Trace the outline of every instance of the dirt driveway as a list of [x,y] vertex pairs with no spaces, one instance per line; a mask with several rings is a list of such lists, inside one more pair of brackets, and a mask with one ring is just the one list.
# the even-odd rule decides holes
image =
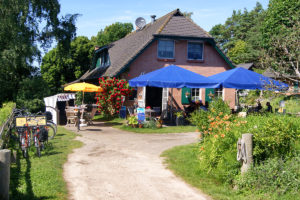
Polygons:
[[[86,127],[80,132],[82,136],[76,138],[83,142],[84,146],[76,150],[68,156],[68,161],[64,166],[64,177],[67,182],[70,195],[70,199],[83,200],[161,200],[198,200],[207,199],[209,198],[179,179],[170,171],[166,168],[160,155],[163,151],[174,146],[196,142],[197,137],[197,133],[165,134],[138,134],[121,131],[120,130],[105,126],[99,122],[94,126]],[[75,130],[73,127],[68,129]]]

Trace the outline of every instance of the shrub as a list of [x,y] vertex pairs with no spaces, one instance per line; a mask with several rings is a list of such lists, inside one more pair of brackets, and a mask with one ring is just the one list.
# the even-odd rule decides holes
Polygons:
[[118,114],[122,104],[122,97],[125,97],[130,95],[132,91],[132,90],[127,81],[125,80],[120,80],[115,78],[106,78],[106,79],[102,77],[103,78],[99,78],[99,86],[103,88],[103,92],[99,93],[96,94],[97,98],[97,103],[99,112],[107,116],[112,115],[116,115]]
[[7,120],[7,119],[12,111],[12,110],[15,105],[15,103],[11,102],[6,102],[8,103],[4,103],[1,105],[0,112],[0,128],[2,124],[3,123]]
[[299,123],[295,118],[287,116],[276,115],[272,115],[258,116],[250,116],[246,118],[248,122],[245,127],[240,130],[244,133],[252,133],[254,136],[253,140],[254,144],[253,154],[255,163],[258,163],[269,158],[282,157],[291,157],[295,152],[294,144],[298,136],[300,136]]
[[295,193],[300,190],[300,155],[291,159],[285,161],[281,158],[271,158],[263,162],[259,165],[251,169],[246,173],[242,177],[240,174],[237,178],[235,182],[239,189],[241,193],[268,193],[272,196],[279,196],[288,192]]

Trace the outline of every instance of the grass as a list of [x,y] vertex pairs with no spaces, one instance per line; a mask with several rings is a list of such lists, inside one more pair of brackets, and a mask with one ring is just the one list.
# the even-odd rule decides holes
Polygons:
[[171,126],[154,129],[146,128],[133,128],[126,125],[121,125],[123,126],[116,127],[122,130],[137,133],[155,133],[159,134],[170,133],[182,133],[191,132],[195,132],[196,128],[195,126]]
[[300,112],[300,97],[298,96],[281,96],[276,98],[274,98],[271,102],[272,107],[273,105],[273,109],[279,107],[279,102],[283,100],[284,102],[285,100],[285,108],[287,113],[296,113]]
[[224,185],[221,183],[211,178],[206,174],[199,171],[199,165],[197,155],[198,148],[197,144],[190,144],[192,145],[178,146],[163,152],[161,156],[165,158],[165,162],[170,170],[172,170],[176,175],[181,177],[188,183],[193,186],[199,189],[206,194],[210,196],[214,199],[241,199],[236,197],[236,192],[229,186]]
[[56,136],[52,141],[51,139],[43,152],[42,150],[42,155],[39,159],[35,154],[35,147],[31,148],[28,159],[24,159],[19,149],[17,152],[17,158],[16,163],[11,165],[10,195],[10,199],[19,200],[30,200],[51,199],[60,200],[67,199],[68,193],[66,184],[63,178],[63,165],[67,160],[67,156],[71,153],[73,149],[81,146],[81,142],[74,140],[76,134],[61,127],[58,127],[58,132]]
[[150,128],[133,128],[129,126],[127,126],[127,120],[120,118],[107,119],[101,115],[96,115],[93,120],[98,121],[104,121],[106,125],[126,131],[135,133],[154,134],[176,133],[195,132],[196,128],[195,126],[171,126],[159,128],[152,129]]

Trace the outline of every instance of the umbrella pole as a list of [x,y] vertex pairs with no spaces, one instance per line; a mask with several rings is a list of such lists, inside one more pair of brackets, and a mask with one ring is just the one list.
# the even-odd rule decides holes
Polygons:
[[174,122],[172,121],[173,119],[173,88],[171,88],[171,109],[170,114],[171,122]]

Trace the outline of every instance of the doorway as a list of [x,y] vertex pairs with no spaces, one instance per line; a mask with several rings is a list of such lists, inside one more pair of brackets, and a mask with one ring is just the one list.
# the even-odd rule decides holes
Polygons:
[[162,103],[162,88],[154,87],[146,87],[146,107],[150,106],[151,108],[156,107],[161,107]]

